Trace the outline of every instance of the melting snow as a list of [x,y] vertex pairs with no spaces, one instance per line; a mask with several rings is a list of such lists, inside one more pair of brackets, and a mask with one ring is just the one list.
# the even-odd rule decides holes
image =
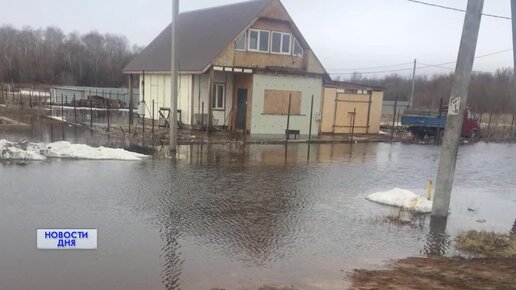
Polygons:
[[149,158],[149,156],[132,152],[122,149],[118,149],[102,147],[93,147],[83,144],[73,144],[67,141],[63,141],[46,144],[47,143],[17,142],[11,142],[1,138],[0,143],[0,160],[44,160],[48,158],[88,159],[97,160],[125,160],[134,161]]
[[430,213],[432,208],[432,201],[429,200],[410,191],[403,189],[395,188],[389,191],[373,193],[366,197],[366,199],[383,204],[400,207],[413,210],[420,213]]

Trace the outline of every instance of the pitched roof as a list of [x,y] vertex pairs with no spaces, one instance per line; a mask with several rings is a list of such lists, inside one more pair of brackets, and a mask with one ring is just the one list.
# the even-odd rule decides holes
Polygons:
[[[177,18],[178,25],[177,36],[178,40],[177,51],[177,57],[179,61],[180,71],[195,72],[201,72],[206,68],[210,61],[214,58],[252,22],[256,19],[272,0],[256,0],[182,13]],[[171,23],[137,56],[124,68],[124,72],[159,71],[170,71],[171,59]]]

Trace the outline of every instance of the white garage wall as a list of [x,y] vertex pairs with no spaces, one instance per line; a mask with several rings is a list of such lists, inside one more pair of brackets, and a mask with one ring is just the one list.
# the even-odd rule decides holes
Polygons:
[[284,134],[286,129],[287,115],[273,115],[263,114],[264,104],[264,94],[265,90],[301,91],[302,95],[301,108],[301,115],[290,116],[290,129],[299,130],[302,135],[308,135],[309,130],[310,118],[311,97],[314,96],[314,108],[312,121],[312,135],[318,135],[320,110],[322,87],[322,78],[312,78],[300,76],[290,76],[274,75],[254,74],[253,79],[252,109],[251,134]]
[[[141,103],[145,97],[146,108],[145,113],[145,117],[152,118],[152,102],[154,99],[155,108],[154,113],[155,119],[159,119],[159,107],[170,108],[170,74],[145,73],[145,96],[143,93],[143,89],[141,85],[141,81],[144,75],[140,75],[140,101]],[[181,119],[182,123],[187,124],[191,124],[191,114],[192,88],[193,84],[192,79],[192,75],[188,74],[181,74],[178,79],[178,89],[179,93],[178,104],[178,109],[182,110]]]

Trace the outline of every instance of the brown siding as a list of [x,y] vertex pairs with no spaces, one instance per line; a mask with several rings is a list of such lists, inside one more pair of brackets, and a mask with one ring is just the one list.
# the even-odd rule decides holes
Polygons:
[[291,20],[288,14],[285,10],[280,1],[273,1],[270,5],[265,8],[261,15],[263,17],[287,21]]
[[220,66],[230,66],[230,67],[234,66],[235,52],[235,48],[234,50],[235,43],[232,41],[212,62],[213,65]]
[[[212,64],[220,66],[229,66],[251,68],[261,68],[274,67],[303,70],[310,73],[315,73],[324,74],[325,70],[315,55],[308,47],[304,47],[304,55],[300,57],[295,56],[270,53],[265,53],[245,51],[236,51],[234,48],[234,40],[212,61]],[[250,28],[291,33],[295,38],[297,33],[294,28],[292,21],[283,6],[279,1],[273,1],[264,11],[256,21],[252,24]]]

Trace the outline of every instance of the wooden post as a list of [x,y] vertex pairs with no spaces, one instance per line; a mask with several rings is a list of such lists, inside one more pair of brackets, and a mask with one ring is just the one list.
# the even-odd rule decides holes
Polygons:
[[489,114],[488,126],[487,133],[488,138],[490,138],[491,134],[490,134],[491,132],[490,131],[492,119],[493,112],[491,111]]
[[76,101],[75,92],[73,95],[74,111],[74,123],[77,124],[77,114]]
[[61,94],[61,117],[62,137],[63,142],[65,139],[65,126],[64,109],[64,96],[65,95]]
[[128,133],[130,136],[131,131],[131,127],[133,123],[133,113],[134,108],[133,97],[133,75],[131,74],[130,73],[128,82],[129,90],[129,105],[128,103],[129,109],[129,123]]
[[512,118],[510,133],[509,136],[510,140],[511,139],[513,134],[513,130],[515,121],[515,117],[516,115],[514,112]]
[[214,93],[213,88],[214,76],[214,72],[213,68],[212,68],[209,75],[209,89],[208,110],[208,130],[207,128],[208,134],[211,134],[212,127],[213,113],[212,109],[213,105],[213,97]]
[[[201,131],[204,125],[204,102],[202,102],[201,105]],[[207,129],[206,127],[205,130]]]
[[110,132],[110,102],[109,100],[106,104],[106,108],[107,120],[107,132]]
[[393,142],[394,132],[395,128],[396,116],[397,111],[398,95],[396,95],[395,100],[394,106],[393,119],[391,131],[391,142]]
[[370,122],[371,109],[372,103],[372,90],[369,91],[368,109],[367,115],[366,134],[369,134]]
[[286,143],[289,139],[289,135],[290,136],[289,132],[290,124],[291,105],[291,94],[290,92],[289,97],[288,110],[287,119],[286,135]]
[[152,103],[152,141],[153,147],[155,144],[155,101],[153,98]]
[[89,99],[91,100],[89,101],[90,107],[90,128],[93,128],[93,102],[92,104],[93,99],[90,93]]
[[338,94],[337,92],[335,98],[334,111],[333,128],[333,135],[335,135],[336,131],[336,123],[337,117],[338,101]]
[[308,140],[311,141],[312,124],[313,120],[313,111],[314,99],[314,95],[312,95],[311,100],[311,108],[310,112],[309,127],[309,135]]
[[351,143],[353,143],[354,133],[355,126],[356,112],[356,108],[355,106],[353,113],[352,126],[351,131],[352,129],[351,134]]
[[32,100],[33,86],[32,86],[29,93],[29,109],[32,109]]
[[64,97],[62,93],[61,95],[61,117],[63,120],[64,122]]

